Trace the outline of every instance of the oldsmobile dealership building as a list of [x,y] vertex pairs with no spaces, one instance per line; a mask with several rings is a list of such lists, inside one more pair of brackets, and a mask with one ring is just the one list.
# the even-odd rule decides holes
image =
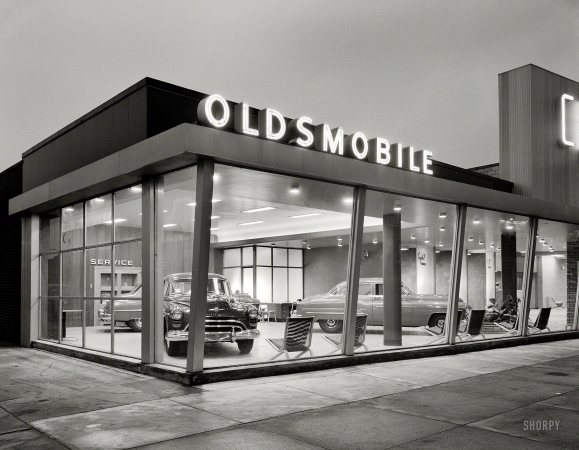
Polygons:
[[[21,162],[0,174],[3,217],[0,236],[3,259],[1,270],[0,339],[195,383],[204,381],[457,352],[578,337],[577,291],[579,254],[579,84],[531,64],[499,75],[500,163],[468,170],[437,161],[436,154],[384,136],[345,135],[339,124],[316,123],[308,117],[285,118],[272,105],[259,111],[249,105],[146,78],[25,152]],[[283,357],[268,361],[278,353],[275,342],[283,344],[287,318],[314,317],[313,334],[306,344],[313,353],[288,362]],[[361,339],[355,316],[365,317],[365,336]],[[227,312],[247,313],[247,321]],[[250,335],[253,344],[238,344]]]

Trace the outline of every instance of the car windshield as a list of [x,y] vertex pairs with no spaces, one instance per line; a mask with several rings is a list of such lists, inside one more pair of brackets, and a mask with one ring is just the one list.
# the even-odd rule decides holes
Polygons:
[[209,278],[207,292],[210,293],[224,295],[231,295],[231,291],[227,280],[215,278]]
[[129,295],[134,294],[140,294],[141,289],[142,285],[143,284],[139,284],[133,288],[129,293]]
[[186,295],[190,295],[191,293],[191,281],[189,280],[173,280],[171,284],[171,294]]

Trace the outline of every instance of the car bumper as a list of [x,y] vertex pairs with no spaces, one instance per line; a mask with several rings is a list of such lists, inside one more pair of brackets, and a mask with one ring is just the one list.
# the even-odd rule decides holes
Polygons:
[[99,321],[101,321],[103,325],[110,324],[111,320],[111,315],[110,313],[106,313],[102,310],[98,310],[98,315]]
[[[252,330],[245,330],[237,332],[217,332],[205,333],[205,343],[220,342],[235,342],[241,340],[257,339],[261,335],[258,329],[254,329]],[[188,330],[171,330],[166,333],[165,337],[168,342],[186,342],[188,339]]]

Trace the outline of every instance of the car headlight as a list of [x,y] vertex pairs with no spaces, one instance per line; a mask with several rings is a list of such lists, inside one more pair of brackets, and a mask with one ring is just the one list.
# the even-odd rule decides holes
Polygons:
[[180,320],[183,316],[183,311],[181,308],[177,307],[176,307],[171,310],[171,314],[170,314],[173,320]]
[[258,315],[258,311],[256,309],[252,308],[248,310],[248,314],[250,318],[257,318]]

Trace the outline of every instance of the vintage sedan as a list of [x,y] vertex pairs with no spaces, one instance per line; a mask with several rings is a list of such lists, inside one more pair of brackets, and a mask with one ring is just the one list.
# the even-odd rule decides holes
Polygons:
[[[226,342],[237,343],[240,353],[249,353],[253,346],[253,342],[260,334],[257,329],[258,317],[258,310],[251,304],[238,302],[232,295],[229,283],[224,276],[216,274],[209,274],[207,293],[207,303],[205,325],[205,343]],[[179,273],[169,275],[164,278],[164,335],[165,347],[168,355],[174,356],[182,352],[187,345],[190,313],[191,273]],[[125,322],[130,326],[131,321],[141,320],[141,288],[139,285],[132,293],[115,300],[115,322]],[[99,318],[104,322],[110,323],[110,303],[105,303],[99,311]]]
[[[314,317],[314,321],[318,322],[322,330],[328,333],[340,333],[343,327],[344,307],[346,286],[346,282],[342,282],[332,288],[329,292],[305,298],[297,303],[294,314],[299,316]],[[425,326],[443,328],[445,323],[448,297],[444,295],[426,294],[417,294],[402,282],[401,288],[402,300],[402,327],[409,327]],[[358,301],[358,312],[368,316],[368,325],[383,325],[384,312],[383,301],[383,280],[379,278],[360,278]],[[460,300],[459,308],[464,309],[466,305]]]

